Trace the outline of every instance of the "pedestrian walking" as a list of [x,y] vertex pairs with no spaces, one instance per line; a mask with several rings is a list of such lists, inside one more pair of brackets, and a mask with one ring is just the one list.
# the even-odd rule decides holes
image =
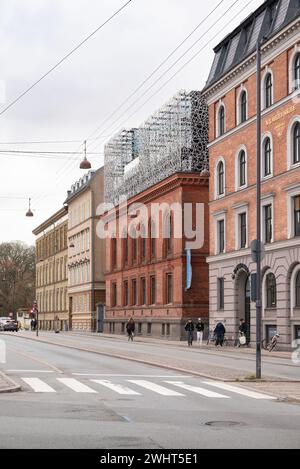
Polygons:
[[198,321],[196,325],[197,337],[197,341],[198,345],[202,346],[203,341],[204,327],[204,323],[201,318],[198,318]]
[[30,323],[31,329],[31,331],[34,331],[34,319],[32,319]]
[[220,345],[221,347],[223,346],[224,338],[226,331],[226,330],[222,322],[219,322],[216,326],[214,331],[215,337],[216,335],[216,340],[215,344],[216,346]]
[[188,342],[188,346],[192,346],[193,342],[194,330],[195,328],[193,323],[191,319],[189,319],[185,326],[185,330],[187,333]]
[[128,322],[126,326],[127,333],[128,335],[128,342],[129,340],[133,341],[134,334],[135,330],[135,323],[133,318],[131,317]]
[[247,325],[245,319],[241,318],[243,319],[240,319],[239,334],[238,347],[245,346],[243,345],[247,345],[247,332],[248,330]]

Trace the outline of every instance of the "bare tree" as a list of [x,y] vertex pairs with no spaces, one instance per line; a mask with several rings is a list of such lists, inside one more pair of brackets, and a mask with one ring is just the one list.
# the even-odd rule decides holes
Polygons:
[[35,248],[28,246],[21,242],[13,242],[0,244],[0,315],[6,315],[10,312],[15,312],[20,308],[30,308],[35,298]]

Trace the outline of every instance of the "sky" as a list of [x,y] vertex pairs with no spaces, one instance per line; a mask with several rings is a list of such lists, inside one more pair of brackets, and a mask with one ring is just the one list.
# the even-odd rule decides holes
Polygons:
[[[84,139],[88,139],[88,158],[95,170],[103,165],[104,144],[121,129],[139,126],[154,112],[179,90],[201,90],[205,85],[213,59],[213,48],[244,19],[262,4],[263,0],[224,0],[209,18],[204,18],[222,1],[178,0],[132,0],[126,8],[29,93],[0,117],[0,242],[20,240],[28,244],[34,244],[33,229],[62,207],[67,191],[84,173],[79,168]],[[0,0],[0,111],[31,85],[124,4],[126,0],[24,0]],[[202,21],[202,25],[191,36],[123,107],[118,108],[169,55]],[[32,153],[30,157],[23,153],[2,154],[2,150],[46,152],[69,152],[61,155]],[[33,218],[25,218],[29,198],[32,199]],[[163,86],[181,67],[180,72]],[[196,57],[183,67],[196,52]]]

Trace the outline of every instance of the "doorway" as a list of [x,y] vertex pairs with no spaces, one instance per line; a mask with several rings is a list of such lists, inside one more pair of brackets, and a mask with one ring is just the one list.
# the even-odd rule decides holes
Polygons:
[[251,289],[250,276],[248,276],[245,283],[245,297],[244,295],[245,301],[245,320],[247,327],[247,332],[246,336],[247,340],[247,344],[249,344],[251,339]]

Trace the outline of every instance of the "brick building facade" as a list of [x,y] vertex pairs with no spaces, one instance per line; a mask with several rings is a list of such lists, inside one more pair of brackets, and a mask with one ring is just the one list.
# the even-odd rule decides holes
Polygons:
[[[132,316],[136,323],[137,334],[174,339],[184,338],[184,325],[187,319],[201,317],[208,323],[208,267],[206,260],[208,253],[208,177],[203,177],[196,173],[192,174],[177,173],[128,200],[128,207],[142,203],[148,210],[139,212],[139,219],[132,219],[119,205],[116,209],[117,236],[107,237],[106,246],[106,309],[105,332],[124,334],[127,320]],[[175,211],[168,209],[174,204],[179,204],[181,217],[183,204],[190,204],[193,208],[193,217],[192,224],[195,229],[196,213],[195,208],[197,203],[205,205],[204,223],[205,231],[204,244],[201,249],[193,249],[191,257],[192,275],[191,287],[186,290],[187,263],[186,240],[183,231],[177,232]],[[153,204],[160,204],[159,216],[151,216]],[[128,225],[128,236],[122,234],[122,226]],[[110,220],[115,211],[111,211],[106,217],[106,222]],[[170,237],[163,235],[170,233]]]
[[267,1],[216,47],[214,63],[203,95],[208,102],[210,127],[209,136],[210,168],[210,256],[209,261],[210,301],[210,321],[212,328],[218,320],[225,320],[229,336],[233,337],[237,334],[239,319],[245,317],[248,324],[250,341],[255,341],[255,303],[250,302],[250,275],[257,268],[251,259],[250,244],[256,237],[256,56],[255,49],[257,41],[265,37],[262,49],[262,154],[262,197],[261,201],[262,235],[266,251],[262,266],[263,272],[263,336],[271,336],[278,330],[282,347],[290,347],[293,340],[300,337],[300,98],[300,2],[296,0]]

